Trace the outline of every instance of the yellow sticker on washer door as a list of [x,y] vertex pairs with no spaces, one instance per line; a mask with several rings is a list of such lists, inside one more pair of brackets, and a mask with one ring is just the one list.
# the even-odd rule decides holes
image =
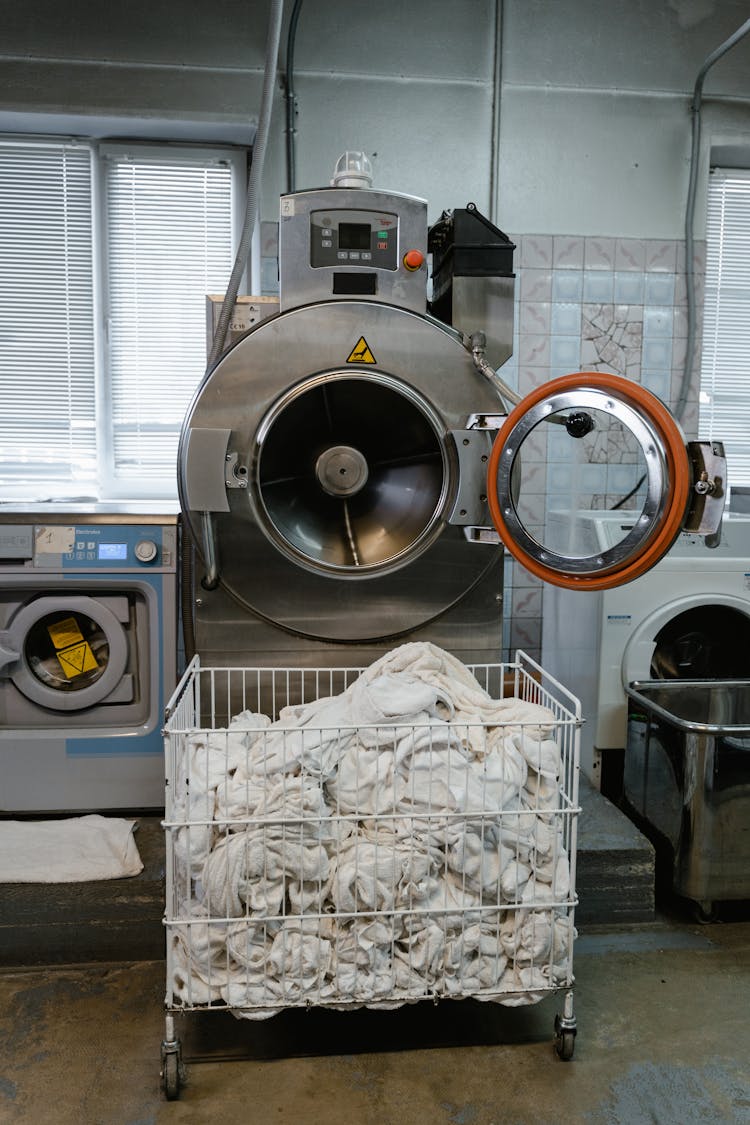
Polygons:
[[74,644],[84,642],[84,638],[77,621],[75,617],[71,616],[67,618],[47,627],[48,632],[56,650],[64,649]]
[[83,641],[83,643],[73,646],[63,651],[57,651],[57,658],[66,676],[71,678],[96,669],[99,667],[98,663],[88,642]]

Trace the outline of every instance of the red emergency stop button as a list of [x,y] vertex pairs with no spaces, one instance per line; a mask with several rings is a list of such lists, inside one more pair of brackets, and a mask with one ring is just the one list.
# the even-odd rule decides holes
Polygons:
[[419,270],[425,260],[422,252],[416,249],[410,249],[404,254],[403,263],[406,269],[412,272]]

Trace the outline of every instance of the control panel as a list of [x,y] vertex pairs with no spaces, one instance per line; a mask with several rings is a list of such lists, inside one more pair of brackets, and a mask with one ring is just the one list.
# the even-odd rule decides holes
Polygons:
[[149,568],[174,567],[176,559],[176,545],[175,528],[149,524],[101,524],[79,525],[51,523],[45,524],[3,525],[0,537],[0,570],[3,563],[35,569],[59,568],[92,572],[134,570]]
[[398,268],[398,215],[361,210],[330,210],[310,212],[310,262],[313,269],[344,264],[390,270]]
[[280,203],[279,256],[280,312],[318,301],[359,298],[392,304],[422,313],[426,312],[427,262],[427,203],[415,197],[360,188],[339,187],[315,189],[282,196]]

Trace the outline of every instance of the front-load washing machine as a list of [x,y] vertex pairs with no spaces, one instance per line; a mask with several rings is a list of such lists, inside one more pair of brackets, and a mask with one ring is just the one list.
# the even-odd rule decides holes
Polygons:
[[[589,717],[581,736],[581,766],[594,783],[609,789],[606,773],[611,763],[613,791],[618,788],[621,765],[613,751],[623,751],[627,741],[627,685],[637,680],[662,679],[733,679],[750,677],[750,515],[725,512],[719,542],[709,550],[701,537],[683,532],[666,555],[649,572],[630,583],[589,596],[549,586],[543,594],[543,663],[552,674],[565,674],[566,683],[581,700],[584,715]],[[609,511],[580,516],[594,542],[603,547],[612,542],[629,522],[627,514]]]
[[[359,665],[399,642],[433,640],[468,662],[495,661],[501,649],[503,546],[540,578],[594,591],[641,574],[669,548],[696,499],[700,523],[721,495],[719,457],[699,467],[665,406],[639,386],[611,375],[584,372],[554,380],[522,401],[497,378],[496,369],[512,354],[513,244],[472,205],[443,215],[428,231],[426,201],[362,187],[340,186],[287,194],[280,199],[279,312],[253,325],[210,369],[187,412],[180,441],[178,481],[184,521],[198,552],[192,602],[195,647],[206,665]],[[611,547],[589,551],[547,538],[538,530],[539,452],[553,436],[570,464],[615,461],[632,471],[634,523]],[[432,259],[432,294],[427,300],[429,255]]]
[[76,509],[45,506],[19,508],[7,505],[0,509],[0,811],[35,812],[159,808],[164,804],[163,745],[161,731],[164,704],[176,681],[177,513],[138,511],[136,515],[116,505],[93,505]]

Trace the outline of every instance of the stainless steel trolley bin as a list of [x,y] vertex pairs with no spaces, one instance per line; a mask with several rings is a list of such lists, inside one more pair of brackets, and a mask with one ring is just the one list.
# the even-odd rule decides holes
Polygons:
[[[425,694],[416,713],[399,708],[399,677],[371,678],[371,669],[214,668],[193,660],[166,710],[166,1029],[162,1049],[162,1085],[168,1099],[177,1098],[185,1071],[174,1017],[199,1010],[230,1011],[239,1018],[263,1019],[290,1007],[394,1007],[419,1001],[469,997],[512,1005],[535,1003],[551,992],[564,993],[563,1011],[555,1020],[555,1045],[560,1058],[569,1059],[574,1050],[573,967],[580,703],[523,653],[513,663],[460,667],[469,703],[451,704],[451,683],[436,692],[412,677],[409,687]],[[377,690],[393,718],[366,721]]]
[[635,681],[626,689],[629,697],[628,733],[624,778],[625,799],[659,839],[667,842],[671,851],[673,890],[696,903],[697,917],[708,922],[714,915],[716,901],[750,899],[750,680],[669,681]]

